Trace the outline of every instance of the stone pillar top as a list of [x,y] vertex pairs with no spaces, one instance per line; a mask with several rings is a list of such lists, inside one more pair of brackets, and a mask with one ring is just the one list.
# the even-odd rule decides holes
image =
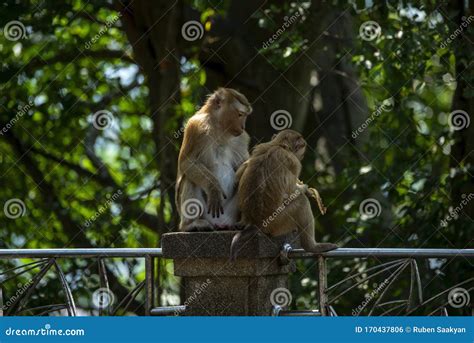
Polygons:
[[[164,258],[176,259],[193,257],[200,258],[229,258],[230,254],[230,247],[233,236],[239,231],[213,231],[209,232],[183,232],[167,233],[162,236],[162,248]],[[282,248],[285,243],[290,243],[293,248],[299,247],[296,237],[292,235],[272,238],[264,234],[258,234],[246,243],[238,253],[239,258],[269,258],[278,256]]]

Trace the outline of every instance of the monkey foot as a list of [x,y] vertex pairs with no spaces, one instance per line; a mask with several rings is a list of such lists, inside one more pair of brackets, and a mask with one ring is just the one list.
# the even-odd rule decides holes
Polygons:
[[212,224],[211,224],[206,220],[202,219],[198,219],[188,224],[188,226],[185,231],[190,232],[201,232],[212,231],[214,230]]

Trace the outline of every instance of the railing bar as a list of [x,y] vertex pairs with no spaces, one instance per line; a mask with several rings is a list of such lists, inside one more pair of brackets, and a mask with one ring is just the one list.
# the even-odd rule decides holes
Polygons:
[[278,315],[279,316],[321,316],[321,313],[318,311],[320,310],[281,310]]
[[48,263],[43,266],[40,270],[38,274],[37,274],[32,278],[33,282],[29,284],[27,288],[14,302],[8,309],[6,312],[6,315],[11,315],[9,314],[15,311],[20,311],[22,308],[22,302],[24,299],[28,299],[37,285],[46,274],[51,267],[55,261],[54,259],[50,259]]
[[145,257],[145,272],[146,270],[145,279],[146,286],[145,287],[146,291],[145,308],[145,315],[148,316],[150,315],[150,312],[154,305],[154,281],[155,277],[154,274],[155,270],[154,269],[154,257],[149,255]]
[[[405,260],[405,262],[399,265],[397,265],[398,268],[387,277],[384,282],[388,282],[386,281],[391,280],[390,282],[385,288],[380,296],[379,300],[378,298],[377,300],[369,314],[370,315],[371,313],[381,300],[387,289],[393,282],[396,278],[406,267],[409,263],[409,261]],[[358,312],[359,314],[369,305],[370,301],[366,302]]]
[[75,248],[73,249],[0,249],[0,258],[8,259],[17,258],[37,258],[46,257],[50,258],[55,257],[89,257],[94,258],[101,257],[105,258],[110,257],[143,257],[147,255],[157,257],[162,256],[162,248]]
[[373,270],[387,266],[393,264],[399,263],[402,261],[404,261],[404,259],[398,259],[400,260],[396,260],[377,265],[369,268],[363,271],[350,276],[336,283],[327,289],[330,291],[338,286],[343,283],[362,274],[364,274],[368,273]]
[[[25,264],[11,268],[0,273],[0,276],[7,274],[18,269],[26,268],[27,267],[32,267],[22,272],[21,273],[15,274],[15,276],[20,275],[26,271],[33,269],[39,265],[44,264],[42,263],[47,263],[48,260],[46,258],[45,260],[35,261]],[[1,282],[5,281],[7,279],[0,281]]]
[[112,316],[115,316],[122,305],[125,303],[124,309],[126,312],[128,308],[132,302],[144,287],[146,281],[142,281],[135,286],[120,302],[112,312]]
[[395,272],[390,276],[385,280],[387,280],[391,279],[387,286],[385,287],[380,295],[375,302],[371,310],[369,311],[368,316],[371,316],[373,312],[381,301],[388,290],[395,281],[399,276],[406,268],[409,264],[409,260],[408,262],[400,267],[398,271]]
[[154,316],[160,316],[175,315],[175,316],[178,314],[186,311],[186,306],[184,305],[176,305],[178,306],[173,306],[159,307],[151,309],[150,314]]
[[[75,249],[0,249],[0,258],[24,258],[47,257],[77,257],[81,256],[86,257],[143,257],[147,255],[158,257],[162,256],[162,248],[77,248]],[[422,257],[431,258],[454,257],[474,257],[474,249],[434,249],[386,248],[340,248],[323,254],[322,255],[327,258],[337,257],[341,258],[364,257],[392,257],[409,258]],[[320,255],[308,252],[301,249],[294,249],[287,254],[291,258],[316,258]]]
[[62,270],[56,260],[54,260],[54,264],[57,271],[59,275],[62,286],[65,293],[68,313],[71,316],[76,316],[76,308],[72,292],[68,284],[65,276]]
[[[453,289],[460,286],[470,282],[474,281],[474,278],[470,278],[451,287],[439,293],[425,301],[405,314],[408,316],[409,315],[421,307],[425,305],[431,301],[439,297],[444,294],[449,292]],[[474,288],[474,287],[473,287],[469,289],[467,290],[470,291]]]
[[395,300],[389,301],[379,304],[378,305],[379,309],[380,308],[384,306],[393,304],[398,303],[405,303],[408,301],[405,299],[403,300]]
[[408,312],[413,306],[413,303],[415,288],[416,277],[413,263],[416,263],[416,260],[412,259],[410,262],[411,267],[410,270],[410,275],[411,273],[410,279],[410,283],[409,294],[407,302],[407,307],[406,311]]
[[[39,267],[43,265],[48,263],[49,260],[47,259],[43,259],[45,260],[42,260],[32,266],[29,263],[29,268],[27,268],[13,275],[1,280],[0,283],[1,284],[5,283],[5,282],[18,277],[19,276],[29,271]],[[11,268],[10,270],[12,270]]]
[[324,257],[319,255],[318,260],[318,280],[319,296],[319,300],[320,310],[321,316],[326,316],[327,314],[326,308],[327,302],[327,278],[326,261]]
[[[376,276],[391,269],[395,268],[406,262],[405,258],[400,260],[395,261],[397,262],[389,266],[376,272],[371,274],[359,281],[354,285],[349,288],[349,290],[367,281],[375,276]],[[335,286],[339,286],[341,284],[350,280],[351,279],[360,275],[368,272],[369,270],[362,272],[347,278],[328,288],[328,293],[333,290]]]
[[405,300],[402,301],[404,302],[387,310],[379,315],[379,316],[383,316],[397,309],[401,308],[405,306],[407,301]]
[[157,261],[157,266],[156,285],[156,289],[155,287],[156,293],[156,300],[155,298],[156,305],[158,308],[161,304],[161,292],[162,294],[161,285],[161,278],[162,266],[163,260],[158,258]]
[[4,286],[0,285],[0,306],[1,304],[0,309],[0,317],[3,317],[3,308],[4,304],[3,293],[3,287]]
[[[381,270],[374,273],[359,281],[353,285],[347,288],[343,291],[335,296],[335,297],[328,301],[328,303],[332,303],[343,295],[350,291],[356,287],[362,284],[376,276],[380,274],[388,271],[395,268],[398,270],[399,267],[407,263],[406,260],[400,260],[402,261],[398,263]],[[393,272],[392,274],[389,275],[393,275]]]
[[[407,258],[424,257],[428,258],[451,257],[474,257],[474,249],[436,249],[428,248],[424,249],[408,248],[341,248],[322,254],[325,258],[331,258],[336,257],[341,258],[364,257],[392,257]],[[295,249],[288,252],[288,258],[317,258],[321,254],[318,254],[307,252],[302,249]]]
[[[66,309],[68,305],[64,304],[48,304],[50,305],[45,305],[29,308],[25,308],[20,311],[19,310],[16,314],[24,313],[24,312],[37,310],[42,309],[49,309],[46,311],[41,313],[53,312],[52,308],[56,308],[54,310],[62,309]],[[40,315],[35,315],[38,316]]]
[[44,316],[46,314],[57,311],[62,310],[60,309],[66,308],[66,305],[62,305],[64,306],[58,306],[55,308],[51,308],[38,314],[37,316]]

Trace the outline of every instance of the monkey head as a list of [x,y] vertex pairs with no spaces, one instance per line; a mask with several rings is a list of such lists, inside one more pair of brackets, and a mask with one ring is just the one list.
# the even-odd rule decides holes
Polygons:
[[272,141],[277,144],[281,145],[281,146],[295,154],[299,160],[303,159],[305,152],[307,143],[303,137],[299,132],[289,129],[285,129],[280,132],[272,137]]
[[205,106],[214,118],[218,128],[224,132],[233,136],[239,136],[244,132],[246,120],[252,111],[252,107],[247,99],[244,95],[233,89],[227,88],[220,88],[212,94],[208,99]]

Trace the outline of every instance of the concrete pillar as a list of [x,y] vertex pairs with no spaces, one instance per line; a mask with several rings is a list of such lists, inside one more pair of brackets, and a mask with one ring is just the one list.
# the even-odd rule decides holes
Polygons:
[[250,241],[239,253],[239,257],[235,263],[229,262],[231,240],[236,231],[217,231],[213,232],[173,233],[164,234],[162,238],[163,257],[174,260],[174,274],[184,278],[184,299],[181,299],[182,304],[187,306],[187,310],[182,315],[226,316],[237,315],[272,315],[272,306],[270,295],[274,289],[282,287],[288,288],[288,273],[295,270],[294,261],[282,261],[280,254],[281,249],[285,242],[291,243],[293,247],[297,247],[294,236],[277,238],[270,238],[265,235],[259,235]]

